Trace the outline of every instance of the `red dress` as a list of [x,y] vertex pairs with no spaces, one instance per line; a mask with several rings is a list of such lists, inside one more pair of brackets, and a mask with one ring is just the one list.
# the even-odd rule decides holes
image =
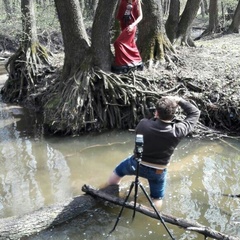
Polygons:
[[[127,27],[137,19],[139,14],[138,11],[137,7],[138,3],[139,0],[133,0],[131,5],[128,2],[128,0],[121,0],[117,16],[117,18],[120,22],[121,29],[121,33],[114,43],[115,53],[115,66],[133,66],[141,64],[142,60],[138,49],[136,44],[135,37],[137,26],[134,27],[133,31],[129,32],[127,32]],[[130,14],[127,16],[125,15]],[[129,11],[128,13],[126,12]]]

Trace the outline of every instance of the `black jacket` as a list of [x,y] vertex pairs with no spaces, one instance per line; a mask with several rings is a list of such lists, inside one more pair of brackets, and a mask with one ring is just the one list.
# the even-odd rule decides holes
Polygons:
[[142,160],[146,162],[163,165],[167,165],[169,162],[174,150],[181,140],[182,138],[186,136],[192,131],[198,120],[200,115],[200,110],[188,101],[182,99],[179,103],[179,106],[182,108],[186,115],[185,119],[181,121],[175,121],[168,123],[162,121],[158,119],[142,119],[139,123],[136,128],[136,134],[142,134],[144,139],[143,152],[142,156]]

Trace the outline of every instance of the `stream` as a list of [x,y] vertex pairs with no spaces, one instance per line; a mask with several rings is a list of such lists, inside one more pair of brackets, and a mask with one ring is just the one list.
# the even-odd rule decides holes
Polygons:
[[[104,184],[114,167],[123,159],[131,153],[134,147],[134,134],[127,131],[112,131],[73,137],[44,136],[41,118],[34,113],[17,105],[3,103],[0,96],[0,218],[22,215],[48,205],[57,203],[82,194],[81,187],[86,184],[98,187]],[[240,199],[222,195],[224,194],[240,194],[240,141],[235,139],[198,139],[186,138],[180,144],[174,154],[168,171],[167,188],[162,211],[167,214],[197,222],[229,235],[240,236]],[[112,240],[171,239],[162,225],[159,221],[137,213],[132,223],[132,210],[125,209],[115,231],[107,237],[108,233],[114,225],[120,210],[120,206],[100,206],[89,211],[68,223],[40,233],[26,239],[35,240],[43,240],[54,239],[61,240],[108,239]],[[176,239],[204,239],[201,235],[167,224]],[[127,192],[133,179],[132,177],[125,177],[121,185],[121,191]],[[140,191],[138,200],[144,204],[148,202]],[[3,72],[1,67],[0,88],[4,82]],[[148,187],[146,180],[140,179],[147,191]]]

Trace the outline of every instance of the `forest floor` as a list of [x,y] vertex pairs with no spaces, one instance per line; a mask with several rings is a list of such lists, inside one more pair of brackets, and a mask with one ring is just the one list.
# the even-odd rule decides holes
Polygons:
[[195,41],[196,47],[181,46],[176,48],[176,52],[179,59],[176,64],[169,65],[168,63],[164,64],[156,69],[151,71],[151,74],[156,76],[163,75],[169,79],[170,83],[175,80],[178,81],[181,79],[190,79],[194,85],[201,87],[205,87],[205,91],[214,90],[224,92],[234,90],[240,93],[239,89],[227,89],[226,84],[233,82],[237,83],[238,87],[240,87],[240,34],[231,34],[229,35],[222,35],[207,37],[201,40]]
[[160,90],[164,92],[168,89],[173,89],[178,83],[183,83],[186,88],[188,93],[184,95],[193,95],[202,112],[201,117],[201,123],[213,129],[217,129],[221,131],[238,135],[240,134],[240,103],[239,99],[240,91],[240,34],[222,35],[218,34],[206,37],[205,37],[197,41],[195,41],[196,47],[190,47],[184,46],[176,47],[176,53],[179,59],[173,64],[165,63],[154,70],[146,71],[143,74],[161,79],[159,86]]
[[[239,100],[240,90],[240,34],[232,34],[228,35],[214,35],[195,41],[196,47],[192,47],[182,46],[176,47],[176,57],[174,63],[169,64],[168,62],[164,63],[153,69],[146,69],[138,74],[144,75],[149,78],[159,79],[159,87],[160,91],[165,91],[175,87],[177,84],[182,83],[186,86],[191,95],[194,94],[195,98],[200,99],[197,103],[201,109],[202,113],[202,123],[208,127],[224,130],[239,135],[240,133],[240,116],[239,112],[240,106]],[[6,56],[6,51],[0,51],[0,59],[3,60]]]

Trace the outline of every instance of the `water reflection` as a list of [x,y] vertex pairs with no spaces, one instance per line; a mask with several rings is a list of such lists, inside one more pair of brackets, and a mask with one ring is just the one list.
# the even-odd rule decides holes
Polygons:
[[[35,119],[34,114],[16,106],[10,106],[0,103],[0,200],[0,217],[6,217],[16,215],[20,215],[50,204],[56,203],[80,194],[82,185],[86,183],[94,186],[98,186],[105,182],[107,177],[118,162],[131,153],[134,146],[134,134],[127,132],[113,132],[76,137],[43,137],[40,119]],[[224,194],[240,194],[240,183],[239,140],[224,141],[220,140],[216,141],[191,139],[186,139],[180,145],[174,155],[169,169],[167,190],[162,212],[201,223],[223,232],[240,236],[240,208],[239,199],[221,195]],[[34,240],[45,239],[105,239],[108,233],[112,229],[120,209],[116,206],[109,207],[99,206],[99,208],[91,209],[81,217],[75,219],[70,223],[28,238]],[[170,239],[165,230],[158,221],[139,214],[136,215],[134,222],[131,222],[132,212],[126,209],[114,233],[108,239],[126,240],[145,239]],[[177,239],[199,239],[200,235],[180,229],[174,226],[168,225]],[[125,178],[122,184],[122,194],[128,190],[132,178]],[[143,203],[147,202],[144,196],[140,191],[138,200]],[[146,181],[140,179],[148,191]]]

